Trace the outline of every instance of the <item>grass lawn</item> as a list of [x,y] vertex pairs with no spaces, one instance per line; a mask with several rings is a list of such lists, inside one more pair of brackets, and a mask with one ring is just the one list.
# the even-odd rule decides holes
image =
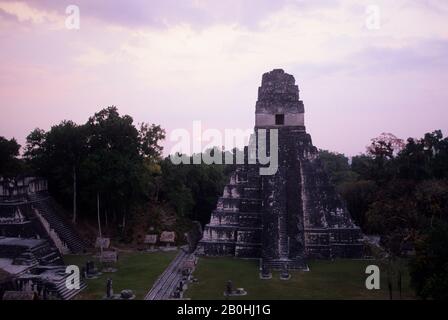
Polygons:
[[[385,268],[375,261],[347,260],[326,261],[318,260],[308,262],[310,272],[291,272],[292,277],[289,281],[280,280],[278,271],[273,273],[273,278],[269,280],[260,280],[258,272],[258,260],[243,260],[231,258],[221,258],[201,257],[193,275],[198,279],[197,283],[190,284],[185,296],[194,299],[206,299],[211,300],[224,299],[223,293],[228,280],[232,280],[234,288],[243,287],[249,294],[235,299],[367,299],[389,299]],[[365,285],[365,280],[368,275],[365,272],[366,265],[377,264],[380,268],[381,285],[379,290],[366,290]],[[409,277],[406,271],[402,280],[403,286],[402,299],[414,299],[414,294],[409,285]],[[399,295],[398,291],[394,291],[393,296],[398,299]]]
[[[103,273],[98,279],[87,280],[88,287],[79,294],[75,299],[93,300],[100,299],[105,295],[107,278],[113,279],[113,287],[114,293],[118,293],[124,289],[131,289],[136,295],[136,299],[143,299],[146,294],[157,278],[165,269],[178,252],[158,252],[154,253],[138,252],[134,253],[120,253],[116,267],[118,271],[114,273]],[[91,256],[87,255],[65,255],[64,262],[68,265],[78,265],[81,270],[87,260],[94,260],[95,266],[99,267],[99,261]]]

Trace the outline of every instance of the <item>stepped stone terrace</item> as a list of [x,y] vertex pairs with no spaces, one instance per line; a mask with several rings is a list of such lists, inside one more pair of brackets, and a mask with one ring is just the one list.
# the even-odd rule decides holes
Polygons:
[[86,245],[69,222],[64,219],[60,212],[61,209],[51,197],[47,191],[47,183],[45,179],[33,177],[23,177],[15,179],[0,179],[0,267],[11,275],[8,283],[0,285],[0,293],[8,288],[20,291],[34,291],[42,298],[50,296],[62,299],[70,299],[85,287],[85,283],[81,282],[81,288],[77,290],[67,290],[64,283],[67,276],[62,258],[63,253],[82,253]]
[[272,175],[259,175],[259,164],[243,164],[237,166],[217,203],[216,208],[212,213],[210,221],[205,227],[202,240],[198,243],[197,254],[213,256],[230,256],[261,259],[261,268],[282,270],[289,269],[307,269],[306,258],[330,259],[335,257],[352,258],[359,258],[363,256],[363,247],[361,230],[354,224],[344,203],[331,184],[318,155],[318,150],[312,143],[311,137],[306,131],[304,120],[304,104],[300,99],[298,87],[293,76],[280,69],[276,69],[263,75],[255,110],[255,135],[258,139],[258,129],[278,130],[278,171]]

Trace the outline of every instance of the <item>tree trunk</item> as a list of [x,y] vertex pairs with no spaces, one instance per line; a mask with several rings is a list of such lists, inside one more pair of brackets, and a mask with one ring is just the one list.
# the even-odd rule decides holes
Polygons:
[[392,294],[393,290],[392,283],[389,277],[388,279],[388,283],[389,299],[392,300],[393,298],[393,292]]
[[160,188],[158,183],[156,183],[155,199],[156,202],[160,201],[159,200],[159,190]]
[[126,234],[125,233],[126,221],[126,210],[123,215],[122,228],[122,235]]
[[97,210],[98,226],[100,242],[100,262],[102,259],[102,255],[103,251],[102,240],[101,226],[100,211],[100,203],[99,194],[97,191]]
[[77,181],[76,168],[77,167],[73,166],[73,216],[72,220],[75,225],[77,221]]

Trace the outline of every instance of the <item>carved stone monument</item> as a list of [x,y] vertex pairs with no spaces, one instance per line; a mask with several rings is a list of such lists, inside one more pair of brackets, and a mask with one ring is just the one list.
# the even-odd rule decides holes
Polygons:
[[120,299],[123,300],[131,300],[135,299],[136,296],[133,291],[129,289],[125,289],[120,292]]
[[226,285],[226,289],[225,292],[227,296],[228,294],[228,296],[232,294],[233,292],[233,284],[231,280],[228,280]]
[[288,270],[288,265],[286,263],[283,265],[283,269],[280,274],[280,280],[288,280],[292,277],[291,276]]
[[272,274],[269,269],[266,265],[262,265],[261,268],[259,276],[261,280],[267,280],[272,278]]
[[107,279],[106,292],[106,298],[108,299],[112,299],[113,297],[113,292],[112,279],[110,278]]
[[94,262],[90,260],[86,262],[85,269],[85,278],[88,279],[94,279],[98,278],[101,274],[95,266]]
[[110,238],[102,237],[103,238],[97,237],[95,243],[95,248],[99,248],[106,249],[110,247]]
[[233,284],[231,280],[229,280],[226,285],[226,289],[224,293],[224,296],[229,297],[242,296],[247,295],[247,293],[244,288],[239,288],[235,289],[233,288]]
[[113,251],[109,250],[107,251],[103,251],[101,255],[101,259],[103,266],[102,272],[111,273],[115,272],[118,270],[113,266],[115,266],[118,260],[118,255],[117,251]]

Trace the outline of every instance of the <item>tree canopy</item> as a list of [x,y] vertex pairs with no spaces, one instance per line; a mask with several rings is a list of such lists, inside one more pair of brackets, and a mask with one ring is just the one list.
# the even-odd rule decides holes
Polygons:
[[217,198],[222,192],[228,171],[226,165],[190,165],[184,164],[174,165],[169,157],[163,158],[161,142],[165,137],[165,132],[159,125],[144,123],[136,125],[130,115],[120,115],[116,107],[112,106],[101,110],[90,117],[85,124],[79,125],[71,121],[63,121],[48,131],[35,129],[28,135],[24,156],[27,162],[33,169],[35,173],[48,179],[50,191],[66,208],[73,208],[74,222],[78,211],[80,217],[94,219],[96,215],[96,203],[98,194],[101,201],[101,214],[104,219],[121,230],[125,229],[126,221],[132,218],[137,208],[151,203],[155,205],[167,205],[182,219],[197,220],[204,224],[208,223],[211,211],[215,208]]
[[441,130],[425,134],[421,139],[409,138],[406,143],[390,134],[383,134],[373,140],[366,153],[352,158],[351,163],[342,155],[321,150],[321,157],[333,182],[336,183],[341,195],[345,200],[352,216],[365,233],[377,234],[381,236],[381,242],[391,256],[399,257],[405,253],[410,246],[415,249],[416,255],[411,261],[412,269],[412,282],[418,295],[424,298],[447,298],[441,293],[448,292],[448,256],[446,251],[447,239],[441,230],[447,230],[448,226],[448,138],[444,138]]
[[21,162],[19,158],[18,159],[20,148],[21,147],[14,138],[8,140],[5,138],[0,136],[0,177],[13,177],[17,175],[23,167]]
[[74,190],[77,188],[80,207],[86,216],[95,214],[97,194],[102,198],[102,210],[110,213],[115,221],[124,221],[132,207],[146,200],[151,186],[152,173],[149,164],[159,161],[162,149],[160,142],[165,136],[165,131],[156,125],[142,124],[137,128],[134,124],[132,117],[125,115],[121,116],[115,106],[111,106],[96,113],[83,125],[78,125],[71,121],[63,121],[46,132],[40,129],[35,129],[28,135],[24,156],[36,173],[48,178],[50,191],[63,203],[67,205],[71,202]]

